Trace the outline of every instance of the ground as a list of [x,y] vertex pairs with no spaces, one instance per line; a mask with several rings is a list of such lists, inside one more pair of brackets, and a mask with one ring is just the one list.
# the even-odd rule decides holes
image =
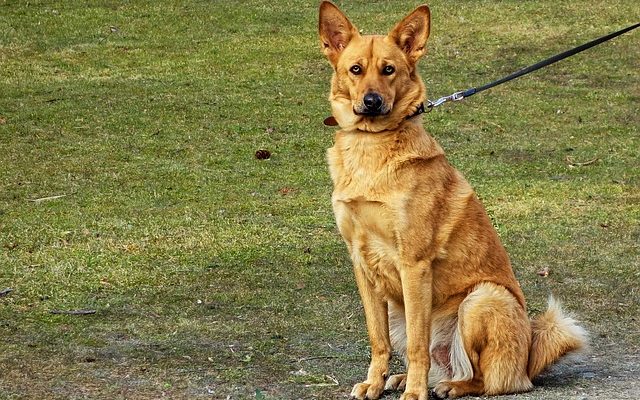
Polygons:
[[[317,37],[317,2],[264,1],[104,2],[4,0],[0,8],[0,399],[343,399],[366,372],[369,352],[363,317],[346,250],[337,232],[330,205],[331,186],[324,158],[334,130],[321,124],[329,114],[328,93],[331,68],[320,53]],[[508,250],[533,315],[543,310],[552,292],[591,334],[591,351],[542,375],[533,391],[501,399],[639,399],[640,309],[640,178],[638,174],[640,86],[638,32],[634,31],[555,65],[455,104],[448,104],[424,116],[425,127],[444,146],[450,160],[475,187]],[[639,21],[640,12],[635,1],[562,1],[430,2],[434,28],[420,69],[431,99],[496,79],[541,59]],[[418,4],[384,1],[346,1],[339,4],[365,33],[383,33]]]

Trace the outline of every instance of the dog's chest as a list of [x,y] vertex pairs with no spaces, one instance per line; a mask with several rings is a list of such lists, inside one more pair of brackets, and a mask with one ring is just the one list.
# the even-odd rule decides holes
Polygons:
[[393,189],[394,181],[387,165],[368,165],[352,155],[333,154],[329,151],[329,158],[334,187],[332,202],[338,228],[349,248],[355,267],[361,269],[375,288],[381,295],[401,301],[402,292],[399,271],[399,255],[397,239],[398,225],[402,219],[401,203],[397,197],[397,191]]
[[364,198],[335,199],[333,205],[338,227],[350,251],[351,257],[356,268],[361,268],[367,278],[381,295],[401,301],[402,291],[399,270],[399,253],[396,238],[395,213],[390,210],[387,204],[376,201],[370,201]]

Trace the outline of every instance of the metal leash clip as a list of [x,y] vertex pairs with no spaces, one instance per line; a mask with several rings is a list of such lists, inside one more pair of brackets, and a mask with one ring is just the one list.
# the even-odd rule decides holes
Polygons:
[[428,100],[427,101],[427,112],[431,111],[432,109],[441,105],[447,102],[448,101],[459,101],[464,99],[464,91],[458,91],[448,96],[444,96],[434,101]]

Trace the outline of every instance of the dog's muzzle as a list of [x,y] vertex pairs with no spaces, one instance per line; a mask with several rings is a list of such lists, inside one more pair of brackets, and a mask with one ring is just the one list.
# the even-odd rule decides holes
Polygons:
[[386,106],[384,100],[381,95],[375,92],[368,92],[363,98],[362,102],[360,107],[354,109],[354,111],[357,115],[370,116],[377,116],[387,114],[389,111]]

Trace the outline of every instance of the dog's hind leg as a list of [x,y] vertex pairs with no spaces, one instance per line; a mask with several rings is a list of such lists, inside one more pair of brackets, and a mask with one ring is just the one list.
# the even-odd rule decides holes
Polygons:
[[[392,349],[403,358],[405,365],[407,364],[406,355],[406,324],[404,310],[403,306],[392,301],[389,301],[388,306],[389,333]],[[386,381],[384,389],[386,391],[403,391],[406,386],[406,374],[396,374],[390,376]]]
[[457,328],[452,341],[451,358],[453,377],[450,381],[443,381],[434,388],[435,395],[440,398],[453,398],[471,395],[493,395],[520,392],[530,390],[532,386],[527,374],[528,357],[531,340],[531,333],[529,321],[525,311],[512,294],[502,286],[486,282],[478,285],[465,299],[459,307]]
[[[453,299],[448,303],[441,306],[433,313],[431,332],[430,354],[432,361],[429,373],[429,384],[434,385],[443,380],[450,380],[452,376],[452,369],[450,355],[451,343],[457,323],[457,312],[460,301],[459,299]],[[404,359],[405,365],[407,365],[406,352],[406,324],[403,306],[390,300],[388,305],[390,338],[393,350]],[[384,387],[386,391],[404,390],[406,383],[406,374],[398,374],[389,376]]]
[[387,379],[384,390],[387,391],[403,391],[406,386],[406,374],[396,374],[392,375]]

